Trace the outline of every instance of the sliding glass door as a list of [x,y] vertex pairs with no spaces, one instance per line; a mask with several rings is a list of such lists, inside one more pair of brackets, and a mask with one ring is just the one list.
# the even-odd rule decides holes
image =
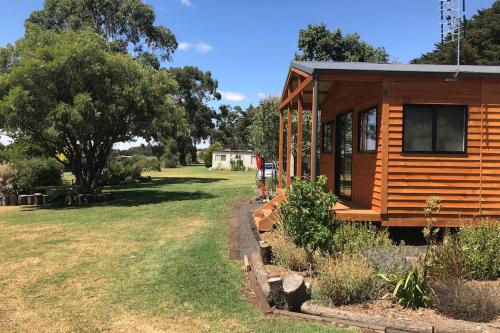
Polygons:
[[336,127],[336,138],[335,161],[335,192],[340,197],[350,199],[352,195],[352,165],[353,143],[353,116],[351,111],[344,113],[337,116]]

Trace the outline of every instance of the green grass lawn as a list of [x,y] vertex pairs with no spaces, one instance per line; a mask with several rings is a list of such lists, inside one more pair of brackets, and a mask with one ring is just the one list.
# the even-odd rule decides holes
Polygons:
[[231,202],[237,198],[247,198],[253,195],[254,173],[208,172],[204,167],[190,167],[152,173],[153,182],[116,187],[116,200],[109,204],[80,208],[25,210],[8,207],[0,208],[0,332],[287,332],[337,332],[344,331],[331,326],[282,317],[264,316],[243,298],[241,291],[243,275],[241,263],[228,260],[228,224]]

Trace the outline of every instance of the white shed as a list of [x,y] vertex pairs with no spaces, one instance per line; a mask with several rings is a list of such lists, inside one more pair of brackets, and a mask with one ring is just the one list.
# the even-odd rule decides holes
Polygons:
[[212,154],[212,170],[231,170],[231,161],[235,161],[241,160],[246,170],[256,170],[256,155],[254,152],[245,150],[215,150]]

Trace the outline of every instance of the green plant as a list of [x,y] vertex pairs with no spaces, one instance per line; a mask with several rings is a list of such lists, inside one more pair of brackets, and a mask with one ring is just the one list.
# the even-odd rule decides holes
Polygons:
[[53,158],[36,157],[34,158],[16,160],[12,163],[12,167],[16,175],[16,179],[17,189],[19,193],[32,193],[37,186],[49,186],[62,185],[62,178],[63,166]]
[[458,233],[458,238],[465,257],[465,261],[470,272],[470,277],[481,280],[494,280],[500,277],[500,222],[493,223],[489,221],[485,221],[478,227],[465,227],[460,229]]
[[405,275],[414,268],[414,264],[406,258],[413,256],[415,254],[410,252],[410,248],[405,246],[403,243],[397,246],[375,248],[362,251],[361,255],[372,264],[377,273],[390,274]]
[[428,275],[430,279],[436,283],[442,282],[453,283],[462,279],[468,274],[468,270],[464,253],[459,243],[458,237],[451,236],[440,246],[435,246],[430,254],[428,270]]
[[245,169],[244,165],[242,160],[231,160],[230,163],[232,172],[233,171],[244,171]]
[[373,276],[374,270],[370,263],[359,256],[346,255],[342,255],[336,258],[327,257],[319,260],[317,271],[317,277],[314,283],[313,290],[313,295],[315,299],[321,303],[327,303],[335,305],[356,303],[365,301],[373,297],[376,290],[376,281]]
[[334,251],[348,253],[359,253],[365,250],[380,247],[386,248],[393,244],[389,237],[388,233],[384,231],[378,232],[377,227],[368,223],[344,222],[338,222],[338,226],[333,235],[332,244]]
[[9,195],[14,194],[17,192],[17,188],[16,177],[14,170],[7,164],[0,164],[0,194],[5,196]]
[[434,294],[433,295],[433,302],[439,312],[456,319],[481,322],[494,320],[500,312],[500,289],[477,281],[469,281],[457,280],[452,283],[449,281],[439,282],[433,285]]
[[431,303],[431,296],[432,291],[428,283],[428,280],[424,273],[421,271],[416,267],[406,275],[390,274],[376,274],[392,287],[392,297],[396,300],[397,304],[410,308],[428,307]]
[[216,141],[209,146],[205,152],[203,157],[204,165],[206,168],[212,167],[212,153],[214,152],[212,151],[224,149],[223,148],[222,144]]
[[281,221],[286,233],[293,238],[296,245],[301,247],[306,251],[309,263],[313,263],[313,253],[317,250],[323,253],[331,252],[332,247],[333,234],[338,225],[334,220],[334,212],[332,208],[338,199],[326,189],[326,177],[322,176],[317,179],[316,184],[306,180],[294,179],[293,184],[286,194],[287,201],[280,206]]

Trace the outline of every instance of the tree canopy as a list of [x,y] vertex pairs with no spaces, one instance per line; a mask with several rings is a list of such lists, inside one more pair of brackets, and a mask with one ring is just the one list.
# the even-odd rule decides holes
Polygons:
[[261,100],[252,117],[252,123],[250,127],[250,141],[255,151],[262,154],[266,161],[275,161],[278,159],[279,137],[279,124],[280,120],[279,103],[279,97],[269,97]]
[[175,36],[167,27],[160,25],[155,25],[155,14],[151,5],[145,4],[140,0],[45,0],[43,9],[34,11],[27,20],[27,24],[35,24],[44,29],[51,29],[59,32],[68,29],[76,31],[91,30],[105,37],[115,47],[124,50],[131,44],[138,53],[144,52],[144,47],[157,51],[163,60],[170,60],[173,52],[177,47],[177,42]]
[[[477,65],[500,65],[500,0],[496,0],[493,4],[491,8],[481,10],[469,20],[466,21],[463,27],[463,34],[461,42],[460,60],[461,64]],[[436,44],[434,50],[424,54],[412,61],[412,63],[443,64],[456,64],[457,52],[457,42],[451,40],[451,36],[448,36],[444,42]]]
[[149,137],[153,126],[158,122],[164,122],[174,110],[174,94],[177,86],[173,77],[166,71],[158,71],[140,64],[127,54],[113,51],[111,43],[101,36],[89,31],[84,32],[43,30],[35,26],[28,26],[26,37],[16,43],[15,50],[18,60],[8,75],[3,76],[0,81],[0,92],[6,92],[0,98],[0,128],[5,129],[8,135],[16,139],[20,138],[44,145],[56,159],[59,153],[64,154],[74,175],[84,191],[92,190],[96,185],[114,143],[129,140],[136,136]]
[[380,47],[376,48],[361,40],[359,34],[345,34],[338,28],[334,31],[330,31],[324,23],[316,25],[311,24],[305,29],[300,29],[298,40],[298,48],[300,52],[295,54],[295,60],[308,61],[329,61],[352,62],[369,62],[384,63],[388,62],[388,55],[384,47]]

